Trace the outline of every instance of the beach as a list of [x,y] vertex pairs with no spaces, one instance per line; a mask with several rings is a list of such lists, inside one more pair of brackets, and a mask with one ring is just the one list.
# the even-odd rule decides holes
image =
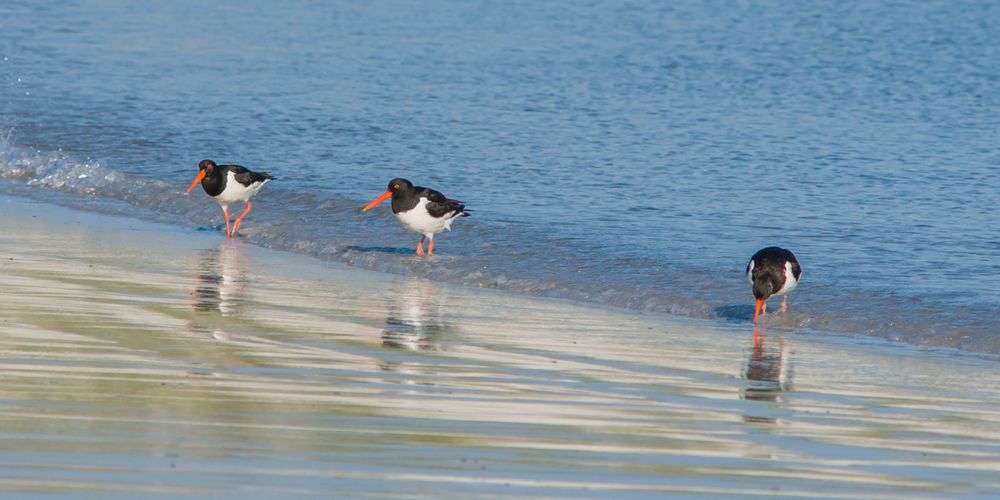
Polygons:
[[827,336],[793,328],[762,332],[756,348],[752,323],[675,317],[438,283],[419,277],[378,273],[223,239],[223,233],[92,213],[5,195],[0,202],[0,385],[0,489],[10,496],[60,495],[145,497],[334,496],[360,498],[655,498],[674,495],[864,498],[931,498],[1000,495],[1000,370],[992,357],[940,349],[920,348],[857,336]]

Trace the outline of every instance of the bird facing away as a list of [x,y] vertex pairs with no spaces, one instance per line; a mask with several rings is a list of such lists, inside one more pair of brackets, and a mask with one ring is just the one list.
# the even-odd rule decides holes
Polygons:
[[754,323],[756,324],[760,315],[766,314],[766,300],[771,297],[783,297],[780,311],[784,313],[787,309],[787,296],[797,285],[801,275],[801,268],[795,256],[791,251],[777,247],[768,247],[760,250],[753,255],[746,269],[746,278],[753,286],[753,293],[756,300]]
[[[275,178],[266,172],[254,172],[242,166],[236,165],[217,165],[214,161],[205,159],[199,163],[199,173],[187,190],[189,194],[199,182],[206,192],[210,196],[219,204],[223,211],[226,223],[227,239],[233,238],[239,229],[242,221],[252,208],[250,198],[260,190],[263,185]],[[245,208],[241,215],[230,225],[228,206],[237,201],[245,202]]]
[[410,181],[400,178],[395,178],[388,183],[387,190],[380,196],[363,207],[361,211],[368,211],[391,197],[391,207],[393,213],[404,228],[423,235],[416,249],[416,255],[424,256],[423,242],[429,240],[426,255],[432,257],[434,246],[434,235],[445,230],[451,230],[451,222],[457,217],[470,215],[465,211],[465,205],[460,201],[449,199],[436,190],[412,185]]

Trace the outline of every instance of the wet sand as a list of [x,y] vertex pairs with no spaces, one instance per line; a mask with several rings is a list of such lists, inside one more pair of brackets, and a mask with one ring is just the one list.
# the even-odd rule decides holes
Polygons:
[[224,240],[223,235],[77,211],[10,197],[0,197],[0,433],[0,490],[14,497],[32,494],[145,497],[319,496],[399,498],[492,497],[654,498],[703,494],[859,498],[908,498],[1000,495],[1000,365],[992,358],[849,337],[827,337],[796,330],[766,330],[755,347],[752,325],[683,319],[439,284],[414,277],[379,274]]

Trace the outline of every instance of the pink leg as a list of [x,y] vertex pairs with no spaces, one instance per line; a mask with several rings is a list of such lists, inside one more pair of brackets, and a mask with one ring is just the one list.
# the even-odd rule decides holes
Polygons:
[[783,297],[781,305],[780,310],[781,313],[785,313],[787,310],[787,296]]
[[434,240],[432,239],[431,238],[428,244],[427,255],[429,256],[433,256]]
[[223,207],[224,216],[226,224],[226,231],[227,239],[230,239],[232,235],[230,227],[230,217],[228,213],[227,207]]
[[416,253],[419,257],[424,255],[423,244],[426,238],[425,236],[421,238],[421,239],[417,246]]
[[251,202],[250,204],[249,199],[246,203],[246,207],[242,214],[236,219],[232,232],[232,236],[235,236],[240,226],[243,219],[250,211],[252,207]]

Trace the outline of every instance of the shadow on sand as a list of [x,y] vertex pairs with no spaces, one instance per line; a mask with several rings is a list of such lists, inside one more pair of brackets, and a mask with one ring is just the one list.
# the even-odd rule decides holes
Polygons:
[[415,254],[414,248],[396,247],[370,246],[361,246],[351,245],[343,247],[343,251],[351,251],[363,253],[381,253],[401,255],[406,255]]
[[731,304],[729,305],[721,306],[714,309],[715,314],[719,317],[734,322],[752,321],[754,314],[754,304]]

